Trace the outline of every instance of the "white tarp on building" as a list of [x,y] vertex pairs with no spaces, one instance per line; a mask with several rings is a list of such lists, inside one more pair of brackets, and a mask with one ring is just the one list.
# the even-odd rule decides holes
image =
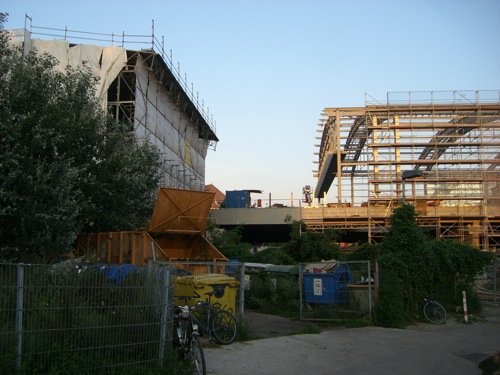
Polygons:
[[[200,137],[198,129],[171,98],[171,94],[151,69],[142,56],[138,56],[135,68],[134,130],[138,138],[147,139],[157,146],[162,155],[166,176],[165,186],[184,189],[203,190],[205,175],[205,159],[209,145],[209,141]],[[127,50],[122,47],[106,47],[93,45],[71,44],[66,40],[53,40],[31,39],[31,33],[26,30],[18,30],[10,33],[11,44],[23,47],[25,53],[31,49],[36,49],[38,54],[46,53],[56,58],[58,62],[56,70],[64,72],[68,66],[76,69],[84,67],[88,68],[94,76],[99,79],[96,88],[96,95],[105,109],[108,105],[107,100],[107,93],[110,86],[127,64]]]
[[127,60],[126,50],[121,47],[105,47],[89,45],[79,45],[70,46],[69,42],[65,40],[51,40],[31,39],[32,48],[35,48],[39,54],[47,53],[55,57],[58,61],[57,70],[64,71],[69,66],[74,68],[89,67],[93,75],[99,79],[96,89],[96,95],[100,100],[103,107],[107,107],[107,99],[106,94],[109,87],[126,64]]
[[208,143],[199,138],[198,130],[171,101],[165,87],[148,67],[140,56],[137,63],[136,76],[135,127],[135,135],[148,139],[157,146],[167,162],[169,179],[165,185],[178,188],[198,190],[202,190],[204,186],[205,170],[205,158],[207,151]]

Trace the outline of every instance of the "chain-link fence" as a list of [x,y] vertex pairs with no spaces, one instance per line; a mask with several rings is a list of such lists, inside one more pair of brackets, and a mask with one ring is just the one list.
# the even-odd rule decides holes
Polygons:
[[150,262],[146,268],[129,265],[92,265],[77,261],[68,261],[57,265],[48,266],[44,265],[0,264],[0,372],[32,374],[67,373],[92,374],[96,373],[117,374],[133,374],[148,373],[168,365],[168,357],[171,346],[172,314],[174,304],[185,304],[175,296],[199,295],[201,299],[209,298],[212,303],[241,316],[243,309],[243,294],[240,289],[243,267],[238,263],[168,263]]
[[114,374],[134,374],[149,373],[168,364],[171,345],[172,317],[173,306],[208,299],[212,305],[231,312],[239,322],[243,318],[245,305],[250,308],[257,302],[277,310],[300,311],[300,318],[306,320],[359,318],[371,315],[373,295],[373,285],[369,262],[330,263],[326,262],[300,266],[266,266],[233,262],[216,263],[202,262],[150,262],[146,268],[129,265],[96,265],[75,261],[68,261],[57,265],[0,264],[0,369],[3,373],[40,374],[77,372],[81,374],[99,373]]
[[3,373],[13,373],[17,371],[28,374],[77,373],[83,374],[98,373],[116,374],[131,373],[143,373],[163,365],[165,351],[170,343],[169,336],[171,289],[169,272],[126,265],[84,265],[72,261],[53,266],[1,264],[0,280],[0,362]]
[[302,320],[327,320],[358,319],[371,316],[373,306],[375,281],[372,274],[369,260],[355,262],[326,262],[307,264],[302,267],[300,273],[300,316]]

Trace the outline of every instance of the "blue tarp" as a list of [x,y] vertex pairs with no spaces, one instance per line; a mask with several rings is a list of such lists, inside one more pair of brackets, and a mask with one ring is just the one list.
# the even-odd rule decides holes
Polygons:
[[104,273],[106,278],[115,282],[116,285],[121,285],[125,279],[130,273],[140,269],[140,267],[134,265],[128,264],[115,265],[113,264],[96,264],[91,267],[97,269],[102,273]]

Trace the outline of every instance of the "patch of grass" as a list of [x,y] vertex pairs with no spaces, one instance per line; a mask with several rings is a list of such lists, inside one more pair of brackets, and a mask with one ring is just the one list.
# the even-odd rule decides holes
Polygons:
[[240,318],[237,325],[237,340],[240,341],[248,341],[252,339],[252,335],[250,326],[247,320],[243,318]]
[[319,334],[322,332],[321,328],[314,324],[307,324],[307,325],[291,333],[290,335],[313,334]]
[[276,310],[271,314],[274,315],[286,318],[294,319],[298,319],[300,318],[300,314],[298,311],[294,310],[293,311],[289,310]]
[[343,319],[327,321],[323,321],[318,324],[322,327],[335,327],[352,328],[356,328],[373,326],[373,324],[372,320],[368,317],[362,317],[364,318],[350,319]]

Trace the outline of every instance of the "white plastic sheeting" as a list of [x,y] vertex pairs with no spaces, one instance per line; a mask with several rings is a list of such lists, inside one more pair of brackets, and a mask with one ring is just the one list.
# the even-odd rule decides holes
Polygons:
[[36,48],[38,53],[47,53],[55,57],[58,61],[57,70],[64,71],[69,66],[74,68],[89,67],[93,75],[99,79],[96,89],[96,95],[100,100],[103,107],[107,107],[107,98],[106,94],[109,87],[118,75],[127,62],[126,50],[121,47],[105,47],[81,44],[70,46],[69,42],[65,40],[50,40],[32,39],[32,48]]
[[[182,110],[176,106],[167,90],[151,70],[149,66],[139,54],[136,69],[135,116],[134,121],[135,133],[138,138],[147,139],[158,147],[163,157],[165,170],[168,176],[164,186],[186,189],[202,190],[205,182],[205,158],[207,154],[209,144],[208,140],[200,139],[197,127],[187,118]],[[103,109],[107,107],[107,92],[110,86],[127,63],[127,52],[125,48],[119,47],[106,47],[80,44],[72,45],[66,40],[52,40],[32,39],[30,33],[25,30],[21,30],[10,34],[12,44],[22,45],[24,39],[25,52],[27,47],[36,48],[38,54],[46,53],[55,57],[58,62],[56,69],[62,72],[69,66],[75,68],[87,67],[99,81],[96,87],[96,95],[101,102]]]
[[24,52],[25,54],[29,52],[31,48],[31,34],[28,30],[24,29],[15,29],[13,30],[8,30],[7,33],[9,39],[9,43],[14,46],[19,47],[24,47]]
[[204,187],[205,167],[205,158],[208,148],[208,143],[199,138],[199,133],[195,127],[185,116],[182,110],[173,103],[163,84],[158,79],[140,56],[137,63],[136,78],[135,130],[137,136],[148,139],[157,146],[167,162],[168,171],[171,180],[169,186],[182,188],[199,189]]

